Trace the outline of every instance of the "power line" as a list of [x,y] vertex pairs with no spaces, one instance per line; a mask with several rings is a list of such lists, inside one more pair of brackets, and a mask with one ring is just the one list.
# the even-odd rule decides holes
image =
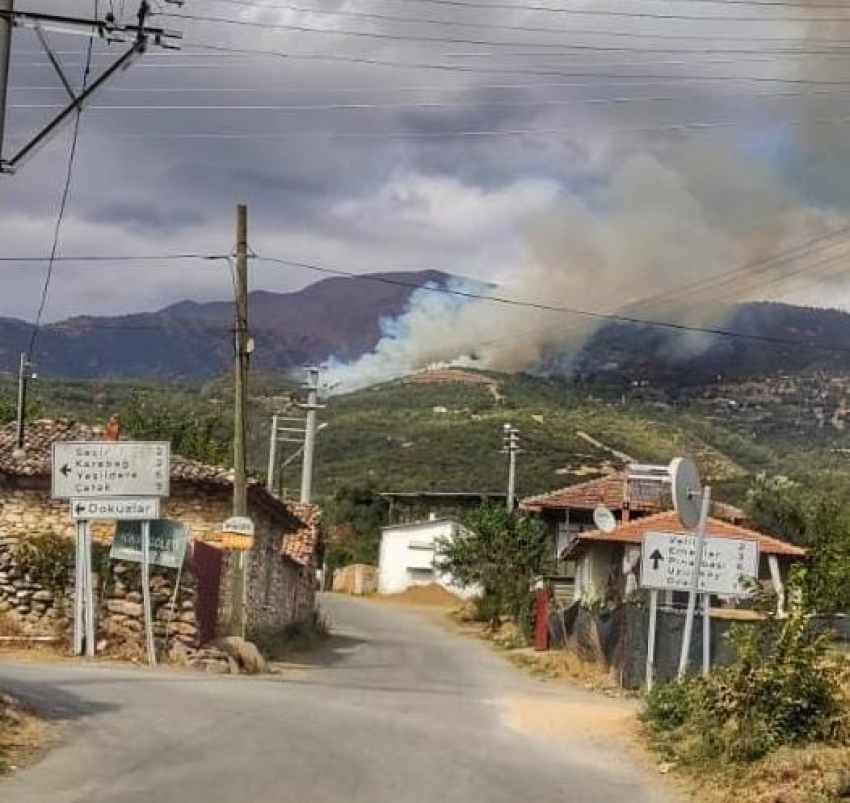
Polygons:
[[816,15],[799,17],[777,16],[763,16],[715,15],[701,16],[667,12],[633,11],[587,8],[569,8],[530,4],[522,4],[498,2],[472,2],[468,0],[390,0],[394,2],[412,3],[482,10],[505,10],[529,13],[547,13],[571,16],[606,17],[663,20],[697,21],[703,23],[709,22],[760,23],[780,24],[791,23],[825,23],[829,24],[850,22],[850,16],[828,17]]
[[[240,48],[197,40],[187,41],[187,45],[210,51],[278,58],[288,60],[313,60],[410,69],[431,69],[440,71],[464,73],[472,75],[513,74],[615,80],[623,81],[654,80],[678,83],[687,82],[704,83],[725,82],[744,83],[771,83],[822,86],[844,86],[850,84],[849,79],[826,79],[794,77],[693,75],[685,74],[623,74],[555,69],[531,69],[519,67],[488,67],[429,62],[403,61],[328,53],[303,53],[253,48]],[[654,66],[650,65],[632,65],[637,66]]]
[[[845,3],[811,3],[788,0],[668,0],[666,2],[676,2],[686,4],[696,3],[711,4],[723,6],[743,6],[759,8],[785,7],[803,10],[848,10]],[[261,3],[254,0],[212,0],[212,1],[240,7],[274,10],[292,8],[287,4],[275,3]],[[307,7],[301,7],[297,10],[302,10],[308,13],[323,13],[319,9],[314,10]],[[475,3],[468,3],[469,7],[481,4]],[[517,10],[525,7],[517,5]],[[556,10],[553,6],[548,8]]]
[[[653,126],[627,126],[590,124],[579,128],[543,128],[487,129],[440,131],[407,130],[389,131],[332,131],[324,128],[311,130],[268,132],[243,131],[229,132],[183,132],[154,133],[100,132],[101,136],[119,139],[201,139],[226,141],[239,140],[270,141],[284,139],[325,138],[329,139],[375,141],[391,139],[412,140],[468,139],[472,140],[479,139],[532,136],[573,136],[591,131],[609,131],[621,133],[679,133],[691,131],[710,132],[748,125],[748,121],[737,119],[699,121]],[[842,125],[850,123],[850,116],[833,118],[804,118],[784,119],[780,121],[783,125],[793,126],[806,125]]]
[[[26,361],[31,362],[38,337],[44,312],[46,306],[61,234],[61,230],[71,186],[82,114],[82,105],[78,105],[76,112],[72,133],[65,178],[53,234],[52,244],[34,327],[31,334],[26,352]],[[82,80],[83,93],[87,86],[92,64],[93,38],[89,38],[87,43],[85,67]],[[98,19],[99,0],[94,0],[93,18]]]
[[[572,44],[548,42],[508,41],[496,41],[484,39],[392,33],[373,31],[358,31],[336,28],[324,28],[288,23],[277,23],[206,16],[172,12],[158,14],[163,17],[270,30],[284,30],[317,35],[342,36],[382,40],[446,44],[463,44],[493,47],[531,47],[550,50],[554,52],[567,51],[594,52],[619,52],[657,54],[677,53],[694,54],[721,54],[742,55],[746,54],[815,55],[845,56],[840,48],[828,50],[818,50],[795,48],[791,49],[715,48],[686,47],[682,48],[640,48],[620,45],[612,46],[589,44]],[[850,23],[850,16],[845,20]]]
[[331,268],[307,262],[257,255],[254,259],[283,266],[309,270],[324,274],[338,276],[443,294],[479,301],[534,310],[561,313],[589,319],[646,326],[680,332],[690,332],[750,340],[778,345],[799,347],[807,345],[814,348],[850,353],[850,345],[803,343],[789,339],[732,331],[715,327],[699,326],[642,318],[625,314],[596,312],[588,310],[468,291],[443,286],[423,285],[374,274],[360,274],[337,268]]
[[[648,33],[632,31],[588,29],[580,29],[565,27],[515,25],[457,20],[436,19],[432,17],[418,17],[341,9],[334,10],[309,7],[287,3],[264,4],[242,0],[213,0],[213,2],[224,3],[236,7],[275,11],[287,11],[322,16],[327,15],[341,17],[408,23],[470,28],[481,30],[502,30],[540,33],[601,36],[635,39],[660,39],[758,42],[798,42],[800,38],[784,37],[753,37],[693,34]],[[806,36],[806,41],[812,44],[842,44],[842,42],[828,39],[814,39]],[[834,9],[846,9],[847,5],[836,5]],[[715,0],[705,0],[705,2],[715,2]]]

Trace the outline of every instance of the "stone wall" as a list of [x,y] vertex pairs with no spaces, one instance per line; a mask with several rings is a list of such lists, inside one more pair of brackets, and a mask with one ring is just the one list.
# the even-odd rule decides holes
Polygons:
[[[75,531],[67,502],[52,500],[44,481],[22,479],[0,485],[0,613],[24,634],[70,636],[74,589],[64,584],[60,589],[27,571],[18,558],[21,544],[43,534],[69,540],[67,575],[73,583],[73,549],[70,545]],[[299,565],[281,554],[284,533],[291,530],[294,523],[275,510],[256,504],[248,506],[256,527],[255,547],[248,553],[247,635],[285,629],[289,624],[311,617],[316,596],[313,568]],[[141,588],[138,565],[112,562],[105,556],[114,526],[100,523],[94,527],[97,614],[99,648],[131,657],[143,656],[144,632]],[[198,589],[189,558],[181,574],[180,587],[175,599],[176,570],[151,567],[151,585],[156,641],[162,652],[176,658],[191,660],[200,648],[196,611]],[[202,540],[219,529],[232,510],[231,490],[226,487],[205,487],[179,482],[172,485],[172,496],[162,502],[162,516],[184,522],[192,539]],[[219,621],[224,632],[230,619],[230,571],[236,553],[224,555]]]

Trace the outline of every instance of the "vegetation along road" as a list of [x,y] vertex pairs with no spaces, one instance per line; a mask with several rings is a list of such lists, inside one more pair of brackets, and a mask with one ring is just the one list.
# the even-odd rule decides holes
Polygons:
[[0,784],[0,800],[22,803],[274,803],[355,803],[516,803],[520,801],[574,801],[578,803],[657,803],[669,799],[658,787],[659,776],[642,767],[619,738],[617,723],[629,704],[535,681],[517,672],[483,644],[446,631],[414,613],[368,602],[332,597],[323,602],[335,633],[328,648],[308,665],[282,674],[258,678],[206,676],[186,673],[60,663],[0,665],[0,684],[59,721],[73,720],[62,742],[37,764]]

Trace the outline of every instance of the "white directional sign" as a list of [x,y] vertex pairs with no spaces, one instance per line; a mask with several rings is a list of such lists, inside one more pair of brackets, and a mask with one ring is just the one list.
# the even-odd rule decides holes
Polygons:
[[155,497],[143,498],[85,499],[73,499],[70,506],[72,518],[76,520],[122,520],[127,521],[134,520],[141,521],[158,519],[160,515],[160,499]]
[[[749,593],[748,582],[758,576],[759,553],[757,541],[713,536],[709,532],[705,539],[698,589],[699,593],[708,593],[727,596],[744,596]],[[644,537],[642,552],[641,585],[646,588],[677,591],[690,591],[696,552],[696,537],[689,534],[662,532],[647,532]]]
[[147,497],[169,496],[170,460],[170,444],[165,442],[99,441],[83,442],[58,442],[53,444],[52,493],[53,498],[80,499],[97,499],[134,496]]

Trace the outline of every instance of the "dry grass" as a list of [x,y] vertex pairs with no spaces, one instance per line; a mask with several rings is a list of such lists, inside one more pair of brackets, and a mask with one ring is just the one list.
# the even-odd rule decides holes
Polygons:
[[537,652],[529,648],[509,650],[508,656],[512,663],[538,678],[554,680],[562,680],[576,683],[589,690],[602,692],[609,696],[629,696],[628,692],[622,688],[610,674],[597,664],[586,662],[570,650],[552,650],[544,652]]
[[677,773],[694,800],[700,803],[797,803],[837,803],[850,799],[850,749],[842,746],[811,746],[806,748],[784,748],[761,760],[751,764],[689,767]]
[[13,698],[0,693],[0,774],[12,771],[34,760],[48,740],[49,730],[46,724],[28,712]]

